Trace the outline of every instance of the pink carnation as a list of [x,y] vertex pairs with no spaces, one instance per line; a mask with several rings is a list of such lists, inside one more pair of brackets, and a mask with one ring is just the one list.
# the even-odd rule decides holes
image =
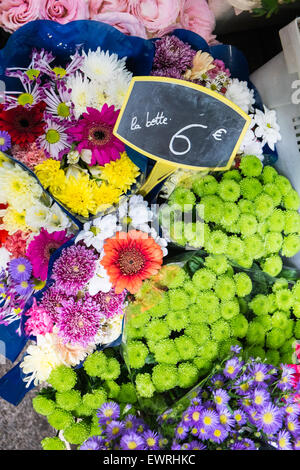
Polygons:
[[209,43],[210,43],[216,38],[212,33],[215,27],[215,17],[212,11],[209,7],[206,0],[181,0],[180,17],[180,21],[183,28],[192,31],[196,33],[205,39]]
[[85,19],[89,19],[88,7],[88,3],[84,0],[40,0],[37,2],[40,6],[40,18],[55,21],[62,24],[65,24],[72,21]]
[[106,12],[93,17],[93,19],[113,26],[124,34],[132,36],[137,36],[146,39],[147,35],[146,30],[143,24],[134,16],[128,13],[124,12]]
[[14,233],[13,234],[8,236],[3,244],[6,249],[11,253],[13,258],[24,257],[25,257],[29,235],[29,233],[18,230]]
[[89,5],[90,19],[91,19],[95,20],[97,15],[100,14],[108,12],[118,13],[121,12],[128,12],[129,10],[129,0],[89,0]]
[[41,163],[48,158],[43,150],[38,148],[36,143],[34,142],[33,144],[29,145],[24,149],[22,149],[18,146],[17,145],[13,147],[12,151],[14,158],[23,163],[29,168],[33,170],[35,166]]
[[150,33],[155,33],[159,31],[164,30],[172,25],[175,25],[180,12],[181,2],[183,0],[129,0],[130,12],[132,14],[141,22]]
[[25,24],[31,21],[38,19],[39,13],[39,2],[35,0],[0,0],[0,24],[3,28],[5,30],[9,32],[13,32]]
[[26,315],[29,316],[25,326],[25,331],[28,336],[31,335],[35,336],[40,335],[44,335],[47,333],[51,333],[53,329],[53,323],[51,319],[43,308],[37,305],[36,299],[34,297],[32,306],[26,313]]

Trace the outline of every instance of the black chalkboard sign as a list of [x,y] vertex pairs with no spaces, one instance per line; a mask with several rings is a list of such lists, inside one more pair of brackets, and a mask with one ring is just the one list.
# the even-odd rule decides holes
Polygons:
[[125,143],[139,152],[153,159],[175,167],[202,169],[224,170],[230,167],[250,122],[250,118],[240,108],[220,94],[198,85],[186,81],[159,77],[135,77],[132,81],[124,104],[121,110],[113,133]]

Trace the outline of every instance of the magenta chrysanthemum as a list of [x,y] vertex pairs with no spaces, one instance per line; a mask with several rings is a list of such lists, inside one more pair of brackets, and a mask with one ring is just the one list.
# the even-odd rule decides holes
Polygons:
[[48,266],[51,255],[61,246],[71,238],[67,236],[66,230],[62,231],[54,232],[50,234],[43,227],[39,234],[32,240],[27,249],[26,254],[30,261],[32,265],[33,275],[38,278],[42,280],[46,280],[47,278]]
[[93,251],[81,245],[74,245],[64,249],[59,259],[56,260],[53,266],[52,277],[56,282],[56,288],[64,291],[70,294],[75,294],[85,286],[89,279],[93,278],[96,268],[96,263],[97,257]]
[[59,309],[62,305],[62,300],[67,300],[69,297],[66,293],[53,287],[49,287],[51,288],[47,289],[43,296],[42,301],[40,305],[47,313],[53,322],[57,322],[58,311],[58,307]]
[[84,149],[88,149],[92,151],[91,165],[99,164],[103,166],[105,164],[118,159],[125,148],[123,143],[113,135],[113,129],[120,111],[115,111],[114,106],[107,107],[109,106],[105,103],[100,111],[90,107],[87,107],[87,113],[83,113],[83,117],[76,125],[71,127],[67,132],[75,142],[79,142],[77,149],[80,153]]
[[123,313],[124,305],[124,300],[126,296],[126,291],[124,291],[120,294],[116,294],[113,288],[107,293],[101,291],[93,297],[99,306],[101,313],[107,318],[111,318],[115,316]]
[[25,331],[27,335],[31,335],[31,334],[35,336],[40,335],[44,335],[47,333],[51,333],[53,329],[53,323],[51,319],[43,307],[37,305],[35,297],[32,306],[26,313],[29,318],[27,319],[25,327]]
[[58,319],[56,325],[58,329],[58,335],[62,337],[65,343],[78,344],[85,347],[93,341],[99,329],[102,317],[96,302],[89,296],[85,296],[85,298],[76,300],[72,298],[62,301],[62,306],[58,310]]

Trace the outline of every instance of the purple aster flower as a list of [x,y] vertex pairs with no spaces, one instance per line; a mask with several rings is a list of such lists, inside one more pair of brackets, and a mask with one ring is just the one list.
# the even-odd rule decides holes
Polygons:
[[14,286],[16,292],[22,297],[26,297],[31,295],[33,291],[33,284],[29,281],[25,280]]
[[187,443],[183,443],[181,446],[181,450],[190,450],[190,443],[186,442]]
[[8,271],[12,279],[17,282],[28,281],[30,278],[32,271],[32,266],[30,262],[27,258],[21,257],[11,260],[8,265]]
[[115,439],[120,436],[120,435],[124,430],[124,425],[121,421],[113,420],[109,422],[106,427],[106,434],[108,439],[111,440]]
[[191,409],[194,407],[190,407],[183,413],[182,418],[182,423],[186,426],[190,425],[191,423]]
[[230,399],[229,395],[228,394],[225,390],[221,389],[218,389],[213,392],[213,398],[217,408],[221,408],[225,406],[227,406],[226,405]]
[[210,439],[217,443],[221,443],[222,442],[226,439],[228,435],[228,431],[225,428],[225,427],[220,424],[217,424],[211,429],[210,434]]
[[226,382],[227,380],[224,375],[220,374],[217,374],[213,376],[210,381],[214,386],[218,388],[222,388]]
[[247,374],[242,374],[235,382],[233,386],[233,388],[237,394],[242,396],[250,394],[249,393],[249,391],[251,388],[250,376]]
[[189,424],[190,424],[194,425],[199,423],[201,420],[201,413],[203,409],[203,407],[201,406],[191,406],[193,407],[189,407],[189,413],[190,419]]
[[124,425],[126,430],[133,430],[137,425],[137,417],[131,414],[129,415],[127,415],[124,421]]
[[60,257],[55,261],[53,266],[52,277],[56,282],[56,288],[66,292],[69,294],[77,294],[78,290],[81,290],[94,275],[96,268],[96,263],[97,257],[93,251],[81,245],[73,245],[73,246],[65,248],[62,252]]
[[270,371],[269,367],[265,364],[259,363],[255,363],[255,364],[250,366],[249,370],[251,378],[251,379],[255,384],[260,385],[265,385],[265,381],[269,379],[270,377],[269,371]]
[[97,416],[99,419],[99,424],[106,424],[108,420],[115,420],[119,418],[120,414],[120,408],[118,404],[112,401],[103,404],[97,412]]
[[127,294],[124,290],[121,294],[116,294],[114,289],[111,289],[108,293],[100,292],[92,298],[99,304],[99,308],[101,312],[105,317],[110,318],[114,317],[114,316],[122,314],[124,309],[124,301]]
[[171,450],[181,450],[181,445],[176,442],[178,441],[173,441],[171,448]]
[[189,442],[189,450],[205,450],[206,448],[206,446],[200,442],[196,440]]
[[208,439],[209,439],[210,435],[210,430],[211,428],[206,427],[202,425],[201,426],[197,426],[198,432],[198,434],[197,435],[200,440],[204,441]]
[[249,412],[252,407],[252,400],[248,397],[250,396],[245,396],[237,401],[238,405],[247,413]]
[[231,349],[231,352],[238,354],[241,352],[242,348],[240,346],[236,345],[235,346],[231,346],[230,351]]
[[247,418],[245,412],[241,409],[236,409],[233,414],[235,421],[239,427],[240,426],[241,426],[247,422]]
[[277,382],[277,386],[279,389],[284,391],[289,390],[293,387],[292,383],[293,379],[293,376],[295,371],[291,368],[283,364],[280,365],[280,366],[282,370],[281,377],[278,383]]
[[9,134],[5,131],[0,131],[0,151],[6,152],[4,151],[8,150],[11,146],[11,138]]
[[264,407],[258,411],[257,415],[257,419],[258,429],[262,429],[266,434],[275,434],[280,428],[282,424],[282,410],[275,406],[271,403],[269,403]]
[[293,449],[296,450],[300,450],[300,434],[296,437],[295,438],[294,445]]
[[141,435],[131,431],[123,435],[120,441],[120,446],[122,450],[144,450],[145,444],[144,440]]
[[255,444],[252,440],[248,438],[245,438],[241,441],[247,450],[256,450],[256,448]]
[[201,413],[201,425],[209,430],[213,428],[219,421],[218,415],[215,411],[211,410],[203,410]]
[[69,300],[62,300],[62,306],[58,310],[57,326],[58,330],[58,335],[61,336],[66,343],[79,344],[85,347],[86,346],[93,341],[99,329],[101,323],[102,317],[97,304],[92,297],[87,295],[82,299],[78,299],[77,301],[73,298],[69,298]]
[[0,295],[3,294],[5,294],[8,288],[8,287],[4,282],[0,281]]
[[175,433],[176,438],[180,440],[183,440],[187,436],[189,429],[190,428],[183,423],[181,421],[176,428]]
[[224,375],[230,379],[234,379],[237,376],[241,369],[242,365],[242,364],[237,358],[233,358],[229,360],[228,360],[225,365],[224,372],[223,370]]
[[278,449],[281,450],[292,450],[291,437],[291,436],[286,430],[282,430],[278,433],[277,437],[277,441]]
[[99,436],[95,436],[86,440],[81,446],[79,450],[104,450],[106,449],[103,439]]
[[149,450],[157,450],[160,448],[159,445],[159,437],[158,433],[148,430],[143,433],[143,437],[146,445],[146,449]]
[[298,435],[300,431],[300,423],[298,417],[288,415],[286,418],[286,427],[289,432],[294,435]]
[[270,394],[264,387],[260,386],[257,386],[252,392],[250,396],[253,401],[253,405],[257,406],[258,407],[264,406],[270,399]]
[[227,429],[229,429],[235,426],[235,421],[233,417],[231,412],[227,409],[229,408],[223,407],[225,408],[219,408],[218,413],[219,411],[219,419],[221,424]]
[[242,442],[235,442],[230,448],[230,450],[237,450],[235,451],[242,450],[248,450]]
[[182,72],[186,71],[187,68],[191,68],[193,63],[193,59],[196,53],[191,47],[190,45],[185,43],[173,35],[169,36],[166,36],[160,39],[155,42],[155,47],[156,49],[153,64],[153,69],[160,69],[171,68],[173,67]]
[[285,412],[287,415],[295,417],[300,415],[300,407],[297,403],[291,402],[290,403],[289,402],[285,408]]

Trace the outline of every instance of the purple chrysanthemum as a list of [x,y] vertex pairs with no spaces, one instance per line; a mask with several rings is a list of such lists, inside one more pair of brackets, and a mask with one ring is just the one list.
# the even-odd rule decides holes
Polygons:
[[277,437],[277,441],[278,449],[281,450],[292,450],[291,437],[291,436],[286,430],[282,430],[278,433]]
[[262,429],[266,434],[275,434],[280,428],[282,424],[282,410],[275,406],[271,403],[268,403],[263,409],[258,411],[257,416],[257,421],[258,429]]
[[109,422],[106,427],[106,433],[107,437],[109,440],[113,440],[120,436],[124,430],[124,423],[120,422],[122,421],[113,420]]
[[213,398],[217,408],[221,408],[225,406],[227,406],[226,405],[230,399],[229,395],[228,394],[225,390],[221,389],[218,389],[213,392]]
[[105,448],[103,439],[99,436],[93,436],[95,437],[91,437],[84,442],[79,449],[80,450],[103,450],[107,449]]
[[191,68],[193,63],[193,59],[196,53],[191,47],[190,45],[185,43],[176,37],[177,36],[171,35],[173,36],[166,36],[160,39],[155,42],[155,47],[156,49],[153,64],[153,69],[161,69],[170,68],[174,67],[182,72],[186,71],[187,68]]
[[138,434],[134,432],[130,432],[123,435],[120,441],[120,445],[122,450],[142,450],[144,449],[145,445],[144,439]]
[[149,450],[157,450],[160,448],[159,445],[159,437],[158,433],[148,430],[143,433],[143,437],[146,445],[146,449]]
[[120,408],[118,404],[114,402],[110,401],[103,404],[97,412],[97,416],[99,419],[99,424],[106,424],[108,419],[109,420],[115,420],[119,418],[120,414]]
[[140,423],[137,420],[136,416],[130,414],[128,415],[127,415],[124,421],[124,425],[126,430],[132,430]]
[[151,75],[154,76],[167,77],[171,78],[182,79],[182,72],[180,72],[180,69],[175,68],[177,67],[164,67],[166,68],[157,69],[151,72]]
[[8,265],[8,271],[12,279],[17,282],[28,281],[30,278],[32,271],[32,266],[30,262],[27,258],[21,257],[20,258],[16,258],[10,261]]
[[0,131],[0,151],[6,152],[4,151],[8,150],[11,146],[11,138],[9,134],[5,131]]
[[226,439],[228,435],[228,430],[227,432],[226,428],[219,424],[216,424],[210,432],[210,439],[215,442],[217,443],[221,443],[222,442]]
[[52,277],[56,282],[56,288],[64,291],[70,294],[77,294],[78,290],[82,289],[86,284],[94,275],[96,268],[96,263],[97,257],[93,251],[81,245],[75,245],[65,248],[62,252],[60,258],[55,261],[53,266]]
[[111,318],[115,316],[123,313],[124,306],[124,302],[126,295],[126,291],[124,291],[120,294],[116,294],[114,289],[112,289],[107,293],[101,291],[92,298],[98,303],[101,313],[107,318]]
[[225,376],[231,379],[233,379],[237,376],[241,369],[242,365],[238,359],[237,358],[233,358],[229,360],[228,360],[225,365],[224,370],[223,372]]
[[180,422],[176,428],[175,433],[176,438],[181,440],[186,438],[187,435],[189,430],[189,427],[185,425],[185,423]]
[[286,418],[286,427],[289,432],[294,435],[298,435],[300,431],[300,423],[298,417],[288,415]]
[[56,322],[59,314],[58,311],[59,308],[62,307],[62,301],[71,298],[66,293],[54,287],[49,287],[51,288],[47,289],[43,296],[42,300],[40,304],[45,310],[52,320],[54,322]]
[[261,386],[257,386],[253,391],[251,395],[251,397],[253,401],[253,405],[257,406],[258,407],[264,406],[270,399],[270,395],[268,391],[263,387]]
[[58,335],[61,336],[66,343],[79,344],[85,347],[86,346],[93,341],[100,327],[102,317],[96,302],[90,296],[86,295],[83,299],[78,299],[77,301],[73,298],[69,298],[69,300],[62,300],[62,306],[58,310],[58,317],[56,325],[58,329]]
[[236,409],[233,414],[235,421],[239,427],[246,423],[247,419],[245,412],[241,409]]

